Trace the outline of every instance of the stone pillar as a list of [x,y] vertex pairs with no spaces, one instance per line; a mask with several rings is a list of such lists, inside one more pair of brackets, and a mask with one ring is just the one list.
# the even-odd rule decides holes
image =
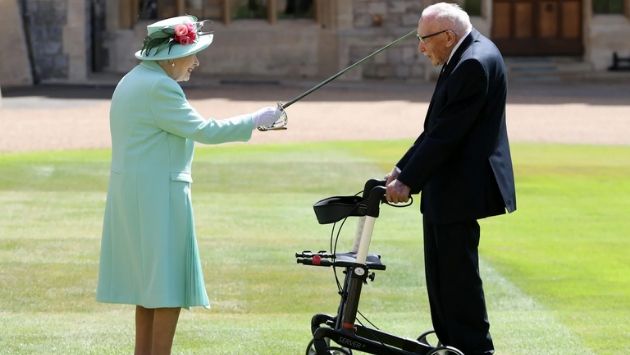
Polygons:
[[8,1],[0,1],[0,12],[2,15],[2,21],[0,21],[0,33],[6,34],[0,37],[0,73],[0,80],[4,86],[14,86],[33,85],[33,80],[31,70],[31,64],[29,58],[25,33],[21,15],[17,0],[10,0]]
[[75,83],[77,82],[81,83],[87,81],[89,70],[88,64],[89,60],[90,41],[88,28],[89,20],[88,4],[87,0],[68,0],[67,13],[67,20],[66,24],[63,28],[63,47],[68,59],[68,66],[67,81]]
[[[320,26],[318,46],[318,76],[323,77],[329,77],[348,65],[348,51],[343,38],[345,34],[352,26],[352,1],[330,2],[319,0],[319,22]],[[341,77],[340,80],[346,80],[350,79],[351,72]]]

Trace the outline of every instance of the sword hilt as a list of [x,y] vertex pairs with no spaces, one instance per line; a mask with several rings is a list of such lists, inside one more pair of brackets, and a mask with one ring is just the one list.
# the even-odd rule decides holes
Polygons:
[[286,112],[282,103],[277,103],[277,108],[281,111],[281,115],[280,118],[270,125],[256,127],[260,131],[284,130],[286,130],[287,129],[288,119]]

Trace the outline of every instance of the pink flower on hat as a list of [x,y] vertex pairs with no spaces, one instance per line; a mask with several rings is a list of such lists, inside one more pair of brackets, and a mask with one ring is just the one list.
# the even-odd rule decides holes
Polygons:
[[194,43],[197,37],[195,24],[190,23],[185,24],[180,24],[175,26],[174,31],[174,40],[182,45],[188,45]]
[[[188,32],[193,30],[192,28],[186,25],[182,24],[179,24],[175,26],[174,31],[174,35],[177,37],[185,36],[189,33]],[[193,24],[188,24],[191,25]]]
[[176,37],[175,40],[180,43],[178,44],[184,45],[188,45],[193,43],[195,41],[190,38],[191,37],[186,36],[182,36],[180,37]]

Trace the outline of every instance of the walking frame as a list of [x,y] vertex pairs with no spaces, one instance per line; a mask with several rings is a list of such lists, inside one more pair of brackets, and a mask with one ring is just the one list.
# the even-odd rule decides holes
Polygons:
[[381,202],[384,202],[385,188],[385,181],[370,179],[365,184],[362,196],[335,196],[321,200],[314,205],[315,214],[320,224],[336,223],[349,217],[359,217],[352,252],[337,253],[331,239],[331,252],[321,251],[317,252],[305,251],[296,254],[297,263],[308,265],[326,267],[344,267],[345,278],[339,292],[340,300],[336,315],[317,314],[312,317],[311,330],[313,337],[306,350],[306,355],[352,355],[352,350],[357,350],[364,353],[390,355],[463,355],[463,353],[454,347],[444,346],[435,341],[433,346],[428,340],[435,338],[435,332],[431,330],[423,333],[416,339],[402,338],[377,329],[373,329],[363,325],[357,318],[358,308],[362,287],[369,280],[374,282],[374,270],[385,270],[386,266],[381,263],[381,255],[369,253],[369,248],[376,219],[379,215]]

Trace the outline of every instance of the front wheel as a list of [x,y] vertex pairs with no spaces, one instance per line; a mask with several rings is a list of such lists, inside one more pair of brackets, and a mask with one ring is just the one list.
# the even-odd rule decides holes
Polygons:
[[430,330],[421,334],[417,339],[420,342],[434,348],[439,347],[442,345],[437,337],[436,333],[434,330]]
[[[332,348],[330,345],[330,339],[326,338],[325,337],[325,341],[327,345],[327,355],[352,355],[352,350],[350,349],[338,347],[333,346]],[[304,354],[309,355],[317,355],[317,353],[314,344],[314,339],[312,339],[307,346],[306,353]]]
[[427,355],[464,355],[462,352],[457,349],[453,347],[447,346],[440,346],[428,352]]

